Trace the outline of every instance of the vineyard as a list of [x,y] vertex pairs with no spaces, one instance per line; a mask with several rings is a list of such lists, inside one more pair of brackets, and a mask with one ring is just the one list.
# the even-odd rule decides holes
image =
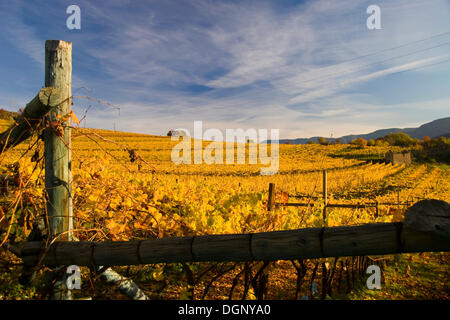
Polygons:
[[[261,164],[174,164],[171,159],[172,150],[178,142],[176,138],[81,128],[87,114],[79,118],[70,110],[74,97],[71,93],[71,43],[58,40],[47,40],[45,55],[45,86],[17,117],[2,122],[3,130],[0,140],[0,299],[314,299],[341,299],[358,298],[357,290],[364,281],[369,265],[378,265],[382,271],[385,296],[358,296],[370,298],[448,298],[449,203],[450,197],[448,167],[428,164],[394,165],[371,160],[380,160],[387,151],[404,151],[401,147],[334,145],[280,145],[279,170],[276,175],[260,175]],[[394,287],[405,280],[392,277],[404,274],[408,277],[414,276],[414,286],[419,292],[395,292]],[[71,291],[66,269],[81,266],[81,287]],[[431,268],[432,280],[421,281],[420,268]],[[248,142],[244,147],[247,157],[254,144]],[[224,147],[239,149],[236,143]]]
[[[260,165],[174,165],[170,157],[172,148],[177,142],[165,137],[78,128],[72,128],[72,148],[74,236],[81,241],[136,240],[181,236],[242,233],[285,230],[323,226],[321,192],[323,183],[321,170],[328,169],[328,201],[341,203],[396,202],[415,201],[426,198],[450,200],[449,170],[423,165],[411,166],[367,163],[350,156],[362,150],[348,145],[323,146],[317,145],[280,145],[280,173],[273,176],[259,176]],[[289,299],[338,297],[349,293],[363,275],[368,264],[378,264],[384,269],[390,257],[353,257],[268,262],[198,263],[162,264],[114,268],[123,275],[135,281],[147,296],[153,299],[255,299]],[[2,241],[20,243],[30,236],[34,225],[44,217],[46,208],[43,159],[43,141],[32,139],[1,155],[3,177],[1,223]],[[359,225],[374,222],[391,222],[407,209],[404,205],[381,206],[377,217],[373,208],[328,208],[327,226]],[[46,298],[49,269],[43,266],[38,270],[33,289],[21,285],[18,281],[21,270],[20,260],[9,253],[2,251],[3,268],[13,265],[10,274],[2,274],[1,281],[17,289],[0,293],[8,298]],[[113,298],[126,298],[113,286],[106,286],[94,269],[82,267],[83,288],[73,293],[80,298],[88,296],[98,299]],[[285,194],[296,195],[312,204],[301,208],[280,206],[271,211],[267,211],[268,183],[276,183],[276,202],[286,202]],[[371,147],[364,151],[374,155],[382,154],[389,149],[381,147]],[[7,185],[8,180],[21,182],[19,190]]]

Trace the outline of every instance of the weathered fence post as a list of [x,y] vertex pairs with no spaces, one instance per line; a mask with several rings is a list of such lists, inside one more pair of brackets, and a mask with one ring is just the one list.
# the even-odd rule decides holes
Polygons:
[[[72,50],[72,43],[59,40],[47,40],[45,44],[45,86],[59,89],[61,99],[63,103],[49,112],[49,127],[45,129],[44,136],[45,144],[45,185],[48,196],[47,209],[49,235],[51,239],[58,237],[58,241],[62,240],[71,241],[73,225],[72,218],[72,186],[71,163],[71,132],[70,128],[71,94]],[[71,294],[66,287],[67,274],[55,282],[51,298],[59,300],[66,299],[71,299]]]
[[22,113],[14,119],[14,123],[6,130],[0,134],[0,152],[2,152],[17,145],[30,137],[41,122],[42,119],[51,109],[56,107],[61,101],[58,89],[50,87],[46,87],[41,89],[34,99],[29,102],[25,107]]
[[274,197],[275,187],[274,183],[269,183],[268,203],[267,209],[268,211],[272,211],[275,198],[274,200]]
[[323,215],[323,221],[326,226],[327,210],[327,170],[323,170],[323,198],[324,202]]
[[[71,108],[71,75],[72,67],[71,63],[72,49],[72,43],[58,40],[47,40],[45,46],[45,86],[59,89],[61,99],[66,100],[57,107],[52,109],[49,114],[49,119],[51,126],[45,130],[44,136],[45,140],[45,185],[49,200],[47,204],[47,213],[49,220],[49,230],[51,239],[59,235],[58,240],[72,240],[72,201],[71,152],[71,143],[70,116],[63,122],[62,117],[69,115]],[[58,132],[57,128],[58,124],[62,126],[63,132]]]
[[376,209],[375,218],[378,218],[379,216],[379,202],[377,199],[375,203]]

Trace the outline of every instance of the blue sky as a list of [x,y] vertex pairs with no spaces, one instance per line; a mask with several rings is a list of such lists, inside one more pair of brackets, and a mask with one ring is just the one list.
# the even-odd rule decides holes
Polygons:
[[[282,1],[209,1],[203,0],[181,1],[128,1],[122,0],[100,1],[0,1],[0,106],[12,109],[23,107],[44,84],[44,44],[46,39],[59,39],[73,42],[73,94],[90,96],[120,106],[120,114],[115,110],[91,101],[75,99],[74,110],[80,117],[91,104],[85,126],[153,134],[164,134],[171,128],[192,128],[194,120],[203,120],[203,128],[253,128],[280,129],[280,138],[340,135],[368,132],[385,127],[410,127],[450,115],[450,46],[450,0],[381,0],[359,1],[350,0]],[[66,8],[74,3],[81,8],[81,30],[66,29]],[[381,8],[381,30],[368,30],[366,8],[374,3]],[[392,50],[382,50],[402,46]]]

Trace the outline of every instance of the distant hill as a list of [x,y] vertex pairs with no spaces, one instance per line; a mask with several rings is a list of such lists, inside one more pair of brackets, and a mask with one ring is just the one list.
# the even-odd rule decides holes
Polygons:
[[[450,133],[450,117],[438,119],[428,123],[424,124],[417,128],[397,128],[381,129],[367,134],[353,135],[349,135],[343,136],[339,138],[325,138],[329,141],[333,141],[340,139],[342,143],[348,143],[355,139],[360,137],[366,140],[381,138],[391,133],[403,132],[408,134],[410,137],[415,138],[421,139],[425,136],[428,136],[432,138],[443,136],[449,137]],[[307,138],[287,139],[280,139],[280,143],[283,144],[289,143],[292,144],[305,144],[309,141],[312,140],[316,142],[318,141],[319,137],[314,137]]]
[[448,134],[450,134],[450,117],[444,118],[432,121],[423,125],[409,133],[407,132],[412,138],[416,138],[420,139],[424,137],[424,136],[428,136],[432,138]]
[[14,120],[13,118],[20,114],[15,112],[10,111],[0,108],[0,133],[7,129],[13,122],[14,124]]
[[6,110],[2,108],[0,108],[0,119],[9,120],[19,115],[19,113],[11,111]]

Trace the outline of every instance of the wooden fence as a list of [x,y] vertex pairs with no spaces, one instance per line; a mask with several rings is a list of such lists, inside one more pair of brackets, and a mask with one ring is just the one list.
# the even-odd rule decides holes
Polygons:
[[[323,220],[326,221],[327,213],[327,208],[351,208],[356,209],[371,208],[375,208],[375,218],[379,217],[379,206],[395,206],[399,209],[403,206],[407,207],[413,204],[413,201],[409,201],[401,202],[400,199],[399,193],[397,193],[397,202],[378,202],[380,201],[353,204],[343,203],[328,203],[327,176],[327,170],[322,170],[323,178],[323,187],[322,196],[302,195],[293,195],[282,192],[288,199],[291,198],[315,200],[323,199]],[[310,201],[308,202],[276,202],[276,197],[277,193],[274,183],[269,183],[267,210],[271,211],[278,207],[314,207],[315,203]]]
[[73,264],[85,266],[113,265],[131,265],[161,263],[215,261],[266,261],[351,256],[377,255],[414,252],[437,251],[450,251],[450,204],[437,200],[424,200],[409,208],[405,214],[405,223],[384,223],[324,228],[308,228],[295,230],[242,234],[210,235],[121,242],[57,242],[46,249],[44,242],[29,242],[22,248],[21,255],[26,265],[34,265],[39,261],[48,265],[68,265]]

